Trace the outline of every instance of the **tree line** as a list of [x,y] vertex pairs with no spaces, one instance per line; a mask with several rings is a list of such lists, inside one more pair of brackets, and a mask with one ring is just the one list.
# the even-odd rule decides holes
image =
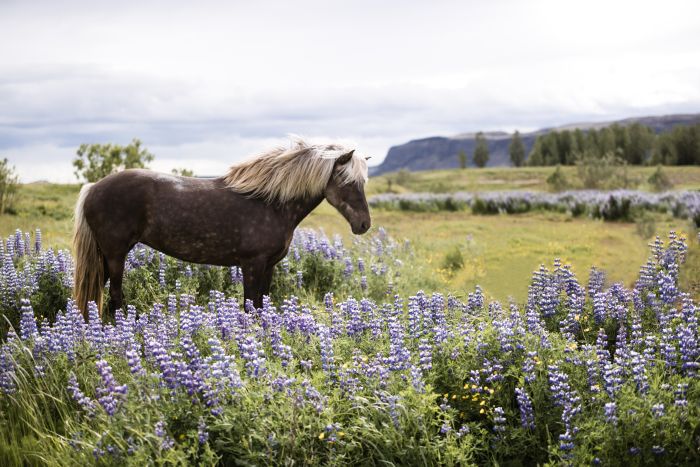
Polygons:
[[[688,126],[678,126],[669,131],[657,134],[649,127],[638,123],[624,126],[616,124],[598,129],[580,130],[582,129],[551,131],[537,137],[530,153],[526,155],[526,149],[519,132],[515,132],[509,145],[509,153],[511,164],[517,168],[524,165],[536,166],[575,165],[583,160],[608,160],[618,164],[623,163],[634,165],[700,165],[700,124]],[[489,150],[484,133],[478,132],[475,139],[476,143],[472,161],[476,167],[485,167],[489,159]],[[461,151],[458,155],[459,165],[462,169],[467,167],[469,157],[465,151]]]
[[650,128],[638,123],[627,126],[615,124],[608,127],[584,131],[580,129],[553,131],[537,137],[527,160],[527,166],[575,165],[582,159],[612,159],[632,165],[700,165],[700,124],[689,126],[678,126],[670,131],[657,134]]

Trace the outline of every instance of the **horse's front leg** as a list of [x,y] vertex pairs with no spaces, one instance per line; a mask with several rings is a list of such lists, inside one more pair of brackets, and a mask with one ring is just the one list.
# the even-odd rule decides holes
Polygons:
[[242,265],[244,289],[244,307],[250,299],[255,308],[262,308],[262,296],[269,293],[274,265],[268,266],[267,259],[260,259]]

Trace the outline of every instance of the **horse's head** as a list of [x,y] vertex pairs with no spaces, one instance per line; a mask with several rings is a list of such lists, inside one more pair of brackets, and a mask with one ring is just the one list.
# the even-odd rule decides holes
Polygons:
[[348,171],[354,169],[348,164],[363,164],[366,171],[366,165],[363,160],[353,160],[353,150],[335,160],[333,171],[324,191],[325,199],[340,212],[349,223],[354,234],[364,234],[371,226],[370,214],[364,191],[364,179],[360,181],[347,176]]

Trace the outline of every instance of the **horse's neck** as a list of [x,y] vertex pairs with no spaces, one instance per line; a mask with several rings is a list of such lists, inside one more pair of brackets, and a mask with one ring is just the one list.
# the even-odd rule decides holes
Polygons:
[[290,201],[285,204],[284,209],[287,214],[290,221],[293,225],[295,227],[305,218],[323,201],[324,197],[323,194],[312,198],[290,200]]

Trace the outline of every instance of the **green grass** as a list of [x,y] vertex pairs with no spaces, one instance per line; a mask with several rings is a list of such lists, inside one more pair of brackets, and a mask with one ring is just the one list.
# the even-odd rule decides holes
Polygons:
[[[394,238],[410,240],[417,259],[409,270],[405,271],[399,289],[407,293],[423,287],[427,291],[448,290],[463,297],[478,284],[484,289],[486,294],[496,299],[505,300],[511,297],[520,302],[525,300],[531,273],[542,264],[551,267],[552,258],[560,258],[564,264],[571,264],[574,272],[581,281],[587,280],[590,268],[594,265],[605,270],[610,281],[621,282],[629,286],[637,278],[639,267],[647,257],[649,240],[640,237],[634,223],[606,222],[554,213],[530,213],[522,215],[479,216],[466,212],[419,213],[375,210],[373,214],[373,225],[385,227]],[[329,234],[339,234],[346,238],[351,236],[346,221],[325,203],[301,224],[306,227],[323,228]],[[655,217],[655,233],[663,237],[671,230],[676,230],[690,240],[691,245],[696,244],[694,230],[688,222],[660,215]],[[464,259],[464,267],[458,271],[444,269],[445,257],[458,247]],[[700,255],[689,255],[687,270],[700,267]],[[693,277],[688,273],[685,284],[689,284]],[[694,294],[698,296],[697,285]]]
[[76,201],[80,186],[76,184],[52,184],[40,182],[22,185],[19,190],[15,208],[16,214],[12,215],[8,214],[0,215],[0,235],[6,237],[17,229],[24,231],[32,231],[37,228],[41,228],[44,244],[57,248],[69,248],[71,240],[73,207]]

